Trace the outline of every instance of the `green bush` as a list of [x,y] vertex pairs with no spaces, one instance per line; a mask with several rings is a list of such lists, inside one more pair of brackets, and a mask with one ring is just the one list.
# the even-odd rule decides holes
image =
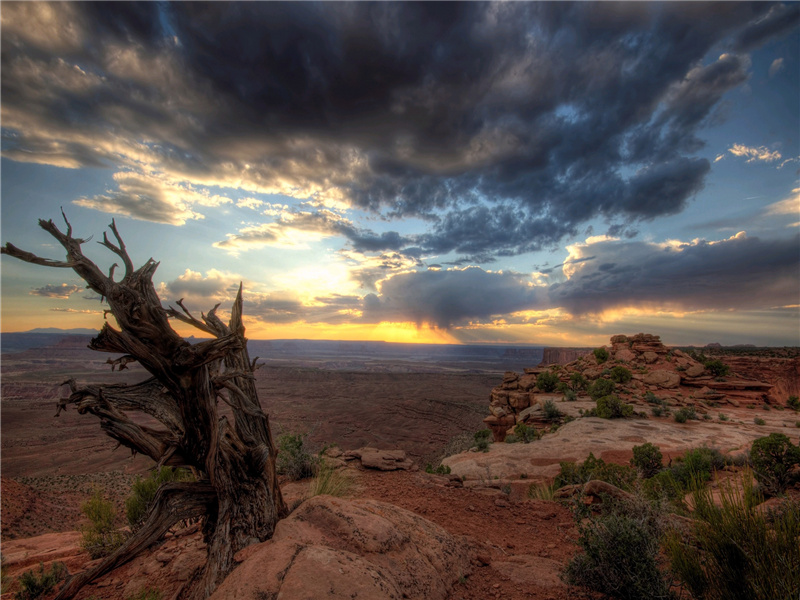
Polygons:
[[612,368],[610,374],[611,380],[617,383],[622,384],[628,383],[632,379],[632,375],[630,371],[625,367],[617,365]]
[[662,401],[651,391],[647,391],[644,397],[645,401],[650,404],[661,404]]
[[570,376],[570,386],[572,390],[576,392],[587,388],[588,382],[584,375],[578,372],[573,372]]
[[82,534],[81,547],[87,551],[92,559],[104,557],[116,550],[125,540],[125,534],[117,529],[116,524],[117,512],[112,502],[105,499],[101,490],[97,488],[92,497],[81,506],[81,510],[91,523],[82,527]]
[[656,417],[660,417],[666,414],[669,414],[669,410],[661,406],[652,406],[651,411],[652,415]]
[[782,493],[790,482],[792,468],[800,463],[800,447],[794,446],[786,435],[778,433],[773,433],[768,436],[757,439],[753,442],[750,452],[750,461],[757,480],[766,493],[773,495]]
[[725,376],[729,374],[730,370],[729,366],[725,364],[719,359],[715,359],[704,363],[705,368],[711,372],[715,377],[721,377]]
[[768,516],[755,509],[760,500],[752,488],[752,479],[745,473],[741,482],[742,492],[733,485],[723,486],[718,501],[713,497],[710,489],[703,487],[693,491],[695,523],[691,536],[682,537],[675,531],[666,537],[665,550],[671,562],[671,570],[694,597],[710,600],[750,600],[795,599],[800,589],[800,502],[790,501],[781,510]]
[[634,410],[632,405],[623,403],[621,399],[615,395],[611,394],[603,397],[597,400],[596,416],[609,419],[618,418],[628,418],[633,416]]
[[797,395],[790,395],[787,401],[787,406],[792,409],[796,411],[800,411],[800,400]]
[[692,489],[699,483],[707,481],[711,478],[713,472],[722,469],[726,464],[726,459],[717,449],[704,446],[687,451],[681,459],[675,461],[671,467],[672,474],[685,490]]
[[564,400],[569,402],[576,401],[577,399],[577,393],[573,390],[569,388],[564,391]]
[[530,427],[523,423],[518,423],[514,429],[514,433],[518,439],[524,443],[528,443],[535,440],[539,439],[540,435],[534,427]]
[[615,389],[615,383],[607,379],[597,379],[587,388],[587,392],[592,399],[596,401],[600,398],[614,393]]
[[667,580],[659,569],[658,562],[660,545],[659,541],[662,530],[659,522],[647,507],[632,502],[612,504],[609,512],[587,520],[578,520],[579,544],[582,550],[571,559],[563,574],[563,579],[569,584],[581,586],[612,597],[627,600],[658,599],[672,598]]
[[754,424],[761,426],[766,425],[766,421],[764,419],[757,417],[755,418],[754,419]]
[[723,413],[719,413],[718,417],[720,421],[728,421],[729,419],[729,417]]
[[664,502],[681,505],[685,494],[685,490],[681,483],[676,479],[671,470],[664,470],[657,473],[648,479],[643,480],[641,484],[641,490],[644,497],[649,500],[658,503]]
[[24,572],[19,579],[20,590],[15,595],[15,600],[34,600],[48,594],[58,583],[65,579],[69,573],[65,565],[60,562],[54,562],[49,570],[45,571],[44,564],[40,562],[38,572],[31,570]]
[[595,349],[594,348],[593,353],[598,363],[603,363],[607,361],[609,357],[609,352],[603,347],[599,348]]
[[425,468],[426,473],[433,474],[442,475],[451,474],[451,467],[441,464],[434,468],[432,464],[428,463]]
[[276,463],[278,474],[287,476],[290,480],[295,481],[307,478],[313,476],[317,461],[305,448],[305,434],[293,434],[288,432],[281,434],[278,438],[278,453]]
[[674,412],[674,420],[679,423],[684,423],[688,420],[699,420],[699,418],[694,407],[684,407]]
[[566,485],[586,483],[591,480],[599,480],[604,481],[624,490],[631,490],[636,478],[636,472],[630,467],[608,463],[594,457],[593,453],[590,453],[586,460],[582,463],[560,462],[561,470],[553,482],[557,489]]
[[552,392],[556,390],[556,388],[560,382],[558,375],[552,372],[549,371],[538,374],[536,381],[536,385],[542,392]]
[[563,417],[563,413],[558,409],[555,403],[552,399],[547,399],[542,405],[543,420],[550,422],[559,420]]
[[633,456],[630,462],[632,466],[636,468],[642,478],[647,479],[653,476],[662,469],[662,454],[658,447],[649,442],[639,446],[634,446],[632,450]]
[[474,440],[478,450],[485,452],[489,452],[489,440],[492,435],[492,431],[489,429],[484,429],[479,431],[474,434]]
[[194,479],[190,472],[185,469],[174,469],[170,467],[163,467],[153,470],[147,478],[137,477],[132,485],[131,494],[125,501],[126,517],[132,532],[138,531],[144,523],[158,488],[165,483],[183,481],[190,481]]

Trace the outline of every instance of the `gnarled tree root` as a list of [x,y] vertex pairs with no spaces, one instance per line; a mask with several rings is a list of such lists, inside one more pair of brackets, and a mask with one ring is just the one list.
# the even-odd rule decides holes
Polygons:
[[210,484],[199,482],[181,482],[161,485],[150,509],[148,519],[139,531],[126,541],[123,545],[92,569],[71,576],[54,600],[69,600],[75,596],[82,587],[134,558],[160,539],[173,525],[179,521],[213,514],[217,498],[215,490]]

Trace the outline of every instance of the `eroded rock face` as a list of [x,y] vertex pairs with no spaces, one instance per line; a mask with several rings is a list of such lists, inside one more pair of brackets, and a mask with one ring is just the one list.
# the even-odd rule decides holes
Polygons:
[[454,537],[442,528],[411,512],[393,505],[367,499],[347,500],[326,496],[317,496],[303,503],[287,519],[280,521],[271,540],[245,549],[236,556],[241,563],[212,596],[212,600],[251,600],[255,598],[290,598],[294,600],[326,600],[360,598],[380,600],[399,600],[406,598],[445,599],[460,576],[470,573],[470,550],[466,539]]
[[661,370],[656,370],[643,375],[642,379],[645,384],[652,385],[662,388],[669,389],[679,387],[681,379],[679,374],[673,371]]
[[396,449],[392,450],[382,450],[368,447],[344,452],[341,456],[345,460],[359,459],[363,467],[382,471],[407,470],[413,467],[413,461],[407,457],[405,451]]

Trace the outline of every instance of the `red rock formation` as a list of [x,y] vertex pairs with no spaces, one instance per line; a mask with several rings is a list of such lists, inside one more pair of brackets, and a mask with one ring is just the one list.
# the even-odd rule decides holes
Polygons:
[[555,364],[567,364],[575,360],[592,352],[593,348],[581,348],[571,347],[567,348],[557,347],[547,347],[543,349],[543,357],[539,366],[549,366]]

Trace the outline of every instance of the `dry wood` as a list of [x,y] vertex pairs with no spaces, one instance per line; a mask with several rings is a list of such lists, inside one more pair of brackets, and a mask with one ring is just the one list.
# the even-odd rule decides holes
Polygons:
[[[81,245],[89,241],[72,236],[72,227],[64,215],[66,234],[51,221],[40,220],[38,224],[66,249],[66,261],[45,259],[6,243],[0,252],[33,264],[72,269],[110,306],[105,315],[112,315],[117,327],[107,321],[89,348],[123,355],[107,362],[121,371],[129,362],[137,362],[153,376],[135,385],[115,384],[81,386],[72,379],[65,382],[71,394],[60,400],[56,416],[73,404],[79,413],[97,416],[105,433],[134,452],[148,455],[156,464],[191,468],[198,476],[198,483],[163,486],[143,529],[94,569],[73,577],[57,597],[61,600],[72,598],[85,583],[120,565],[157,541],[174,523],[190,516],[203,518],[208,557],[205,569],[186,597],[194,599],[207,598],[233,567],[233,554],[248,545],[271,538],[276,522],[288,513],[277,482],[275,462],[277,452],[266,415],[260,406],[253,376],[257,361],[249,359],[242,316],[243,301],[241,284],[226,325],[217,314],[218,304],[198,319],[178,300],[179,310],[163,307],[151,280],[159,263],[151,259],[136,270],[114,221],[109,225],[116,244],[105,233],[101,244],[122,260],[125,271],[121,281],[114,281],[115,265],[106,274],[82,253]],[[171,328],[169,319],[176,319],[208,334],[211,338],[192,345]],[[145,413],[160,423],[161,429],[136,424],[127,414],[133,412]],[[232,420],[219,413],[219,398],[231,409]]]

